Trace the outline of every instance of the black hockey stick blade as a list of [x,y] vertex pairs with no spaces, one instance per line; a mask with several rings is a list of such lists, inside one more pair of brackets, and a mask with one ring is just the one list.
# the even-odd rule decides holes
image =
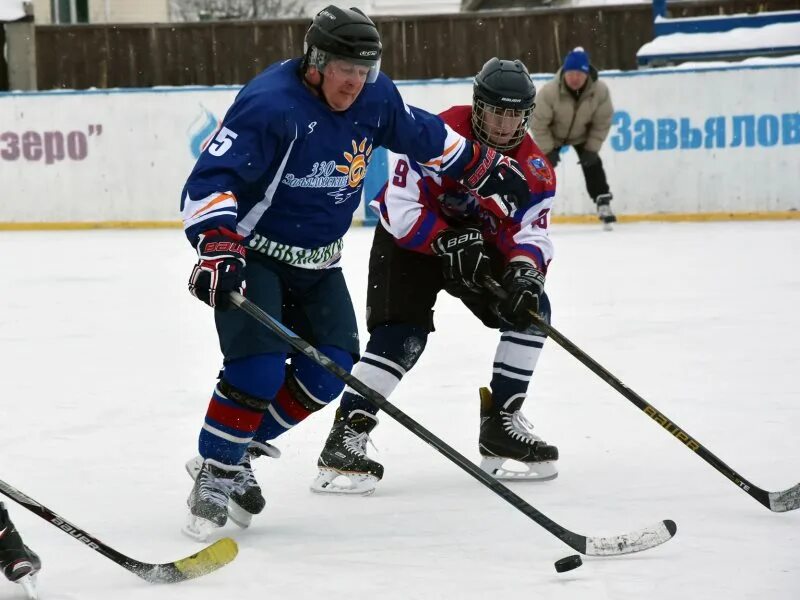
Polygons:
[[[544,332],[559,345],[672,435],[736,485],[764,506],[774,512],[786,512],[800,508],[800,483],[780,492],[769,492],[750,482],[715,455],[696,439],[627,386],[562,334],[538,314],[532,313],[535,325]],[[507,293],[494,279],[486,278],[483,285],[493,294],[500,299],[507,297]]]
[[380,394],[362,382],[260,308],[237,292],[231,292],[229,296],[233,304],[270,330],[278,337],[343,381],[372,404],[390,416],[403,426],[509,503],[560,540],[581,554],[592,556],[608,556],[629,554],[646,550],[664,543],[675,535],[677,528],[675,523],[669,520],[661,521],[650,527],[630,533],[608,537],[589,537],[569,531],[549,518],[512,491],[392,404]]
[[236,542],[229,538],[221,539],[191,556],[170,563],[156,564],[143,562],[131,558],[105,544],[95,537],[61,517],[53,511],[29,497],[7,483],[0,480],[0,492],[43,519],[122,567],[150,583],[175,583],[198,577],[214,571],[229,563],[236,557],[238,550]]

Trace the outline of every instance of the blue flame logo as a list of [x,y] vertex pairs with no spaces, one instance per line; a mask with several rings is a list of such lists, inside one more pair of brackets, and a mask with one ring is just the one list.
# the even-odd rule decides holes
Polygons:
[[200,105],[201,110],[200,114],[189,127],[188,132],[190,139],[190,150],[194,158],[197,159],[212,139],[221,124],[221,120],[217,118],[214,114],[202,105]]

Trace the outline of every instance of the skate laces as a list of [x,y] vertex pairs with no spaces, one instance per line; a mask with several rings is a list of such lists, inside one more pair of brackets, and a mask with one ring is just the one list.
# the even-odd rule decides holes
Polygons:
[[211,473],[207,469],[203,469],[200,474],[200,483],[198,487],[198,495],[202,501],[207,501],[222,506],[227,506],[228,501],[228,497],[234,486],[234,482],[226,479],[227,478],[218,477]]
[[518,410],[513,413],[509,413],[503,412],[504,427],[507,432],[512,438],[532,445],[536,443],[543,443],[543,440],[533,433],[533,424],[526,418],[522,412]]
[[366,457],[366,447],[368,442],[377,452],[377,447],[375,446],[367,432],[359,432],[347,425],[345,426],[343,444],[346,449],[352,453],[360,457]]
[[233,481],[234,485],[234,492],[242,494],[246,492],[249,489],[258,487],[258,483],[256,479],[253,471],[249,462],[245,463],[240,463],[244,468],[236,474]]

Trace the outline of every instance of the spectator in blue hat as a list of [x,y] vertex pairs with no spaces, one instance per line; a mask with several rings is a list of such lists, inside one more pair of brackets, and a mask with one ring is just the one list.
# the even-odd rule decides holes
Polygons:
[[610,130],[613,108],[608,86],[599,79],[597,70],[590,64],[589,57],[583,48],[577,47],[566,55],[563,65],[551,81],[544,85],[537,95],[537,100],[532,119],[532,131],[536,143],[547,156],[554,168],[558,164],[562,146],[573,146],[579,157],[589,195],[596,204],[598,217],[607,230],[616,219],[610,207],[612,198],[599,152]]

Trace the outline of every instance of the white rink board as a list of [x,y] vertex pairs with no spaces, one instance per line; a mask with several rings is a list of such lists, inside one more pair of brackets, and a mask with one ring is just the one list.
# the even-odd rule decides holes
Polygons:
[[[800,209],[796,184],[800,170],[800,116],[796,99],[800,94],[800,64],[771,66],[602,73],[611,88],[617,114],[610,136],[601,153],[615,200],[615,211],[625,215],[651,215],[661,213],[777,212]],[[9,193],[0,205],[0,223],[53,222],[166,222],[178,220],[179,194],[200,146],[220,121],[239,87],[196,88],[0,94],[0,179]],[[472,81],[466,80],[400,82],[400,90],[408,103],[437,112],[453,104],[470,102]],[[568,151],[558,168],[559,187],[555,214],[576,215],[593,213],[574,151]],[[628,119],[630,135],[626,138],[619,127]],[[687,126],[689,134],[680,139],[680,124]],[[540,87],[549,76],[533,77]]]

